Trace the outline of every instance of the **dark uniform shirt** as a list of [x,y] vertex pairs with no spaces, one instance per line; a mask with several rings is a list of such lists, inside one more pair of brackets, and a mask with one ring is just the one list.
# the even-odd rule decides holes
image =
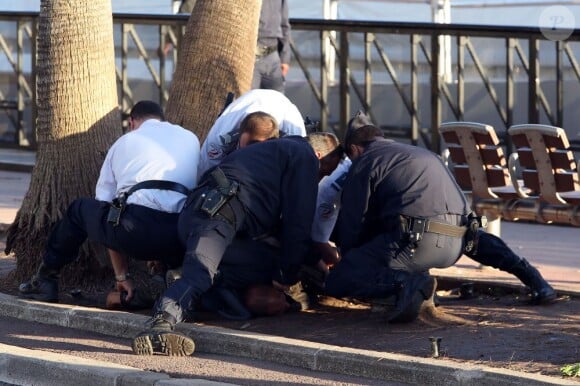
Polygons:
[[342,195],[342,207],[337,224],[338,239],[343,253],[383,232],[392,230],[399,226],[399,215],[428,218],[443,214],[466,214],[470,212],[466,199],[447,168],[439,158],[429,150],[380,138],[369,144],[363,154],[353,162],[345,183]]
[[290,63],[290,49],[289,44],[291,28],[288,17],[288,7],[287,0],[263,0],[259,22],[258,37],[258,46],[267,47],[280,47],[279,51],[281,62],[286,64]]
[[[246,209],[247,222],[249,236],[255,237],[272,232],[279,228],[279,238],[281,245],[281,256],[280,267],[283,273],[295,274],[307,253],[309,248],[311,228],[315,209],[317,195],[319,162],[312,148],[304,138],[299,136],[290,136],[282,138],[265,141],[235,151],[223,159],[219,166],[227,177],[238,182],[240,186],[238,198]],[[207,180],[207,172],[202,180]]]

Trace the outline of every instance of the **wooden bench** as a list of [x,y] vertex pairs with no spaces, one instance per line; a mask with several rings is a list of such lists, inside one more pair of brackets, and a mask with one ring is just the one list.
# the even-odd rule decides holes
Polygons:
[[[441,125],[439,129],[448,149],[452,163],[452,170],[460,187],[471,196],[472,209],[480,215],[486,215],[490,221],[488,232],[500,235],[500,219],[533,221],[541,223],[556,223],[580,226],[580,178],[577,164],[564,130],[557,127],[535,124],[515,125],[509,128],[508,132],[517,151],[506,159],[498,138],[492,126],[471,122],[449,122]],[[521,180],[517,177],[521,172]]]
[[487,199],[514,199],[519,197],[508,168],[508,164],[498,138],[492,126],[471,122],[448,122],[441,125],[439,130],[448,148],[453,165],[453,171],[457,182],[462,189],[471,192],[474,200]]
[[508,131],[518,155],[518,160],[521,170],[523,182],[528,191],[539,197],[539,220],[547,223],[554,222],[580,226],[580,177],[578,171],[578,166],[564,130],[558,127],[538,124],[523,124],[511,126]]
[[[520,207],[525,219],[535,219],[532,197],[520,185],[515,177],[515,167],[511,161],[506,159],[504,152],[494,128],[489,125],[472,122],[448,122],[442,124],[439,129],[448,149],[451,160],[453,164],[452,169],[458,184],[467,194],[471,195],[472,209],[479,215],[485,215],[488,219],[489,223],[487,231],[496,235],[500,235],[500,221],[503,216],[513,220],[520,219],[511,210],[504,213],[504,208]],[[528,199],[524,201],[520,200],[524,195]]]

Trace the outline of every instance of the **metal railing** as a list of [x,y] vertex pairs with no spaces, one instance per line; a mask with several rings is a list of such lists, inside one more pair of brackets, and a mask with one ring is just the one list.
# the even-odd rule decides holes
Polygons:
[[[547,39],[539,28],[504,27],[421,23],[395,23],[302,19],[292,19],[293,51],[292,75],[287,82],[287,95],[312,118],[320,120],[322,126],[342,134],[354,109],[363,109],[389,134],[440,152],[441,145],[437,128],[443,120],[475,120],[494,125],[501,136],[510,125],[517,123],[547,123],[566,128],[566,124],[575,124],[580,96],[580,68],[576,59],[580,45],[580,30],[574,30],[566,40],[553,42]],[[114,14],[114,23],[119,104],[121,111],[126,114],[134,102],[145,97],[157,100],[165,106],[181,36],[188,17],[181,15],[150,15]],[[0,146],[35,147],[35,48],[37,13],[0,12],[0,71],[4,80],[0,80]],[[569,136],[577,144],[580,134],[572,132]],[[442,56],[453,64],[449,67],[442,64]]]

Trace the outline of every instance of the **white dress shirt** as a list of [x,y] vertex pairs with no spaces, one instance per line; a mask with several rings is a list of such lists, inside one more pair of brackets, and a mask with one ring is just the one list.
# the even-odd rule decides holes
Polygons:
[[324,243],[328,242],[335,226],[340,208],[340,201],[343,185],[351,165],[352,161],[348,158],[344,158],[330,175],[324,177],[319,183],[316,210],[312,226],[311,237],[314,242]]
[[[129,190],[133,185],[146,180],[165,180],[179,183],[192,190],[196,184],[200,150],[199,140],[195,134],[177,125],[154,119],[147,119],[138,128],[125,134],[114,143],[109,150],[104,161],[96,187],[96,199],[110,202],[122,192]],[[166,212],[173,213],[180,212],[187,196],[174,191],[154,189],[143,189],[135,192],[128,198],[128,203],[140,205]]]
[[211,128],[202,146],[198,171],[198,179],[202,176],[205,171],[218,164],[228,154],[237,147],[240,133],[239,128],[240,123],[248,114],[259,111],[272,115],[276,120],[282,135],[295,135],[306,136],[306,132],[303,118],[297,107],[282,93],[275,90],[265,89],[253,89],[244,94],[230,104],[217,119]]

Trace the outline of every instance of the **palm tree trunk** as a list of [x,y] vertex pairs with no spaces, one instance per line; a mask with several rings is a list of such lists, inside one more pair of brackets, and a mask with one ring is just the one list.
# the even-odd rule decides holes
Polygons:
[[202,142],[205,138],[208,131],[222,109],[228,92],[233,92],[238,96],[250,89],[255,58],[258,24],[262,0],[204,0],[197,3],[188,22],[178,56],[177,66],[172,81],[166,112],[168,120],[178,124],[196,133]]
[[[39,263],[50,228],[62,215],[71,201],[80,196],[94,196],[94,188],[106,151],[122,131],[116,86],[111,1],[107,0],[41,0],[39,24],[37,59],[38,147],[36,164],[33,170],[30,186],[14,222],[7,232],[7,251],[15,252],[17,263],[16,278],[27,278]],[[87,247],[82,254],[80,264],[83,269],[94,270],[94,259],[87,259],[95,251]],[[74,275],[62,275],[78,280],[84,278],[86,272],[79,272],[77,267],[72,267],[76,270]]]

